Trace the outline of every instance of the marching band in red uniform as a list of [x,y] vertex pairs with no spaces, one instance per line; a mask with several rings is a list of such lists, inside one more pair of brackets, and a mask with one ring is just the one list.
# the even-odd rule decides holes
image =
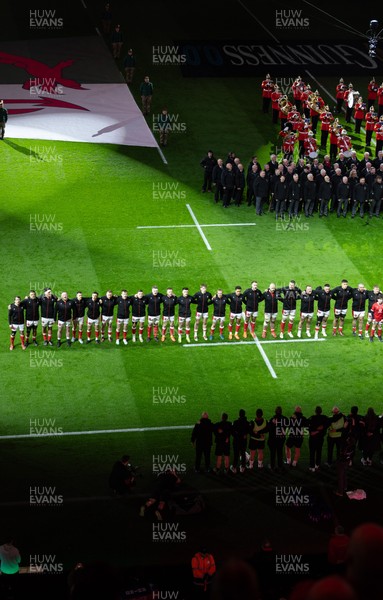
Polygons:
[[[272,79],[268,73],[261,84],[263,105],[263,112],[268,112],[271,103],[272,109],[272,123],[277,124],[280,119],[280,135],[283,139],[282,147],[285,158],[290,158],[294,153],[295,143],[299,142],[299,157],[313,158],[318,155],[318,145],[315,139],[317,124],[320,120],[321,137],[320,146],[326,151],[327,142],[330,135],[330,159],[335,160],[340,152],[347,157],[351,156],[352,144],[351,137],[334,116],[317,90],[313,92],[310,85],[305,83],[299,75],[291,85],[290,91],[293,97],[293,104],[289,99],[287,94],[283,94],[281,89]],[[341,77],[335,91],[337,104],[333,111],[340,113],[344,102],[346,103],[346,122],[351,122],[351,117],[353,112],[355,121],[355,133],[360,133],[362,124],[365,119],[366,139],[366,148],[370,147],[374,131],[376,136],[376,156],[383,147],[383,83],[378,87],[373,77],[367,87],[368,103],[364,102],[358,91],[354,90],[353,83],[346,85]],[[378,113],[374,108],[374,101],[378,101]]]
[[263,105],[263,113],[268,113],[271,101],[271,95],[274,89],[274,84],[269,74],[267,74],[265,79],[264,82],[263,80],[261,85],[262,89]]

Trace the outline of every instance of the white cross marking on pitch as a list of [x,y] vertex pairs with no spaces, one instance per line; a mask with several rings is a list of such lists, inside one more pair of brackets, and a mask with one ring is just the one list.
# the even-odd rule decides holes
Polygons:
[[212,251],[212,249],[202,229],[206,227],[219,227],[242,226],[255,226],[257,223],[234,223],[212,224],[200,224],[197,219],[190,205],[186,204],[188,211],[194,222],[194,225],[190,224],[180,225],[169,225],[147,226],[138,226],[137,229],[163,229],[170,228],[168,229],[179,228],[192,228],[196,227],[202,238],[208,250]]

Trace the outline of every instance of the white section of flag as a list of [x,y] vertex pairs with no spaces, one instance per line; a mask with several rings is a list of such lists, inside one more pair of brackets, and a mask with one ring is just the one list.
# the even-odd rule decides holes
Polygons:
[[[158,147],[158,144],[126,84],[114,83],[116,84],[84,84],[89,89],[79,90],[64,88],[64,92],[56,95],[32,95],[29,90],[22,89],[21,85],[0,85],[0,97],[4,99],[4,105],[10,113],[12,109],[25,107],[32,108],[34,103],[40,99],[51,98],[77,105],[87,109],[87,111],[69,108],[45,107],[38,111],[22,114],[9,114],[5,137],[11,138],[49,140],[114,144],[132,146]],[[10,100],[31,100],[30,104],[6,102]]]

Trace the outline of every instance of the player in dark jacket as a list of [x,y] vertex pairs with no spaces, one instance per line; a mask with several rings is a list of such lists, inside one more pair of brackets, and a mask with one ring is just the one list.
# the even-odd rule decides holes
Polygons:
[[26,329],[25,344],[27,347],[29,344],[29,335],[32,330],[32,342],[34,346],[38,346],[37,339],[37,328],[39,321],[40,303],[35,290],[30,290],[29,294],[26,298],[22,300],[21,304],[25,310]]
[[274,283],[270,283],[269,287],[263,294],[265,304],[264,309],[264,320],[262,334],[262,338],[266,338],[268,325],[270,327],[270,331],[273,338],[276,338],[275,327],[276,321],[278,314],[278,304],[279,296],[276,290],[276,286]]
[[300,319],[298,325],[297,334],[298,338],[301,338],[303,324],[306,320],[306,335],[309,339],[311,336],[310,327],[314,312],[314,306],[315,296],[311,286],[306,286],[306,288],[301,294],[301,300]]
[[353,336],[357,335],[356,331],[357,323],[358,321],[358,334],[360,339],[363,340],[364,338],[363,334],[365,311],[365,306],[368,299],[368,295],[371,291],[366,290],[364,284],[359,284],[357,288],[352,288],[352,313],[353,317],[352,324],[352,330]]
[[331,286],[327,283],[323,286],[323,290],[319,285],[314,291],[314,299],[318,301],[317,310],[317,320],[315,328],[315,334],[314,339],[318,340],[320,327],[322,330],[322,336],[327,337],[326,329],[327,323],[328,318],[330,313],[330,305],[332,297],[332,293],[330,287]]
[[293,324],[295,318],[296,312],[296,305],[297,301],[301,296],[301,292],[300,288],[296,287],[296,283],[292,279],[287,287],[278,288],[276,292],[280,295],[279,300],[283,303],[282,318],[280,328],[280,337],[282,340],[284,336],[285,326],[288,319],[288,335],[291,339],[294,337],[292,332]]
[[145,295],[144,298],[146,302],[148,309],[147,339],[146,341],[149,342],[151,341],[151,333],[153,328],[154,341],[159,342],[158,334],[160,318],[161,309],[161,305],[163,302],[163,294],[159,292],[157,286],[153,286],[151,293]]
[[87,343],[90,343],[91,339],[91,334],[92,326],[94,326],[95,334],[95,340],[96,344],[100,344],[99,335],[99,328],[100,320],[101,306],[99,300],[98,292],[92,292],[91,298],[87,298],[85,304],[87,312]]
[[226,295],[227,300],[230,306],[230,317],[228,326],[229,334],[229,340],[232,340],[233,336],[232,330],[234,321],[235,321],[235,332],[234,336],[236,340],[240,340],[239,334],[242,318],[243,320],[242,304],[243,306],[243,297],[242,290],[241,286],[236,286],[234,292]]
[[120,345],[120,330],[122,324],[123,330],[123,341],[124,345],[128,345],[127,336],[127,329],[129,321],[130,305],[130,301],[127,290],[122,290],[120,295],[116,299],[117,312],[116,331],[116,345]]
[[50,288],[45,288],[43,294],[39,297],[39,301],[41,309],[41,317],[43,336],[43,345],[46,346],[48,345],[53,346],[52,337],[52,329],[55,318],[54,311],[55,311],[54,307],[57,297],[52,292]]
[[352,296],[352,288],[348,285],[348,281],[345,279],[343,279],[340,286],[335,287],[332,291],[332,297],[335,301],[334,311],[333,332],[333,336],[337,335],[337,328],[340,336],[344,336],[343,330],[345,315],[346,317],[348,302]]
[[12,351],[14,348],[14,344],[16,332],[19,331],[22,350],[26,349],[24,342],[25,338],[24,333],[24,308],[21,302],[21,296],[16,296],[13,303],[8,306],[8,318],[9,326],[11,331],[10,338],[10,350]]
[[219,336],[221,340],[224,340],[224,336],[223,334],[224,328],[224,324],[226,312],[226,307],[229,304],[226,295],[224,295],[222,289],[218,289],[216,293],[212,298],[211,303],[213,306],[213,312],[212,323],[210,331],[209,340],[212,341],[214,336],[215,328],[218,321],[219,324]]
[[142,290],[138,290],[136,294],[130,297],[129,298],[132,309],[132,340],[135,344],[136,338],[137,322],[139,326],[139,341],[143,344],[143,335],[146,312],[147,301],[144,295]]
[[83,335],[83,326],[85,314],[86,306],[86,298],[84,298],[82,292],[78,291],[75,298],[72,299],[72,306],[73,310],[72,319],[73,326],[72,327],[72,337],[71,339],[72,343],[76,341],[76,331],[78,325],[78,340],[80,344],[83,344],[82,333]]
[[243,302],[245,305],[245,316],[244,331],[243,336],[246,340],[248,328],[250,322],[250,328],[251,336],[255,339],[256,320],[258,316],[258,307],[260,302],[263,302],[264,298],[262,292],[258,289],[258,285],[257,281],[251,281],[251,287],[246,289],[243,293]]
[[72,300],[69,299],[67,292],[62,292],[60,299],[58,299],[55,305],[55,321],[57,317],[58,324],[57,341],[57,346],[60,347],[61,345],[61,337],[63,329],[65,328],[67,346],[71,346],[71,329],[72,321],[73,305]]
[[207,331],[208,309],[209,304],[211,304],[212,297],[211,293],[207,291],[207,287],[206,284],[201,284],[200,291],[195,293],[192,297],[192,302],[197,304],[196,315],[194,327],[194,340],[198,342],[198,334],[199,324],[202,317],[203,340],[207,341]]
[[99,300],[101,307],[101,341],[104,342],[105,338],[105,328],[107,327],[108,342],[112,342],[112,328],[114,313],[114,308],[117,303],[117,296],[113,294],[112,290],[107,290],[106,295],[101,297]]
[[189,290],[186,286],[182,290],[182,295],[177,298],[178,302],[178,342],[182,344],[182,340],[183,328],[185,324],[186,341],[190,344],[190,333],[191,311],[190,307],[193,302],[193,297],[189,295]]
[[178,302],[176,295],[173,293],[173,289],[169,287],[163,297],[162,323],[161,340],[163,343],[166,338],[166,334],[167,326],[169,323],[170,337],[171,341],[174,342],[176,341],[174,334],[175,308]]

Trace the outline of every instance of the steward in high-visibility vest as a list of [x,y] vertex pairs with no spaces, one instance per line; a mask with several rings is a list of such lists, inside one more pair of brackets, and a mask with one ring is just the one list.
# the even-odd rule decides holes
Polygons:
[[202,586],[205,592],[212,580],[212,578],[216,571],[215,561],[213,556],[206,551],[206,549],[202,549],[201,551],[196,553],[193,557],[191,563],[193,574],[193,582],[195,585]]

